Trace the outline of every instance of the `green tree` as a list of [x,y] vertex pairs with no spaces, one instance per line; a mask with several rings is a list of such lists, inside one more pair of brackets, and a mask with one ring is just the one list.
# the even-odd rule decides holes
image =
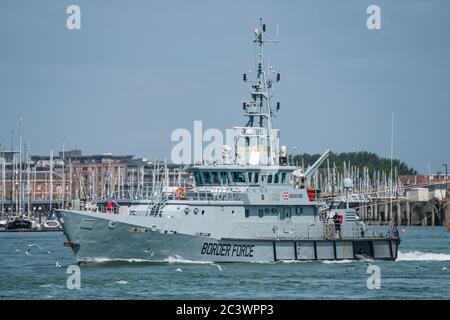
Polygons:
[[[390,172],[391,166],[391,159],[379,157],[377,154],[365,151],[359,151],[357,152],[331,153],[329,156],[329,161],[331,166],[335,164],[338,171],[342,173],[344,161],[348,167],[349,163],[351,166],[360,168],[367,167],[369,172],[380,171]],[[302,159],[305,169],[310,165],[311,165],[321,156],[318,154],[312,154],[303,153],[294,156],[294,163],[298,165],[302,165]],[[416,175],[417,171],[413,168],[408,166],[405,162],[394,158],[393,163],[393,168],[397,170],[397,175]]]

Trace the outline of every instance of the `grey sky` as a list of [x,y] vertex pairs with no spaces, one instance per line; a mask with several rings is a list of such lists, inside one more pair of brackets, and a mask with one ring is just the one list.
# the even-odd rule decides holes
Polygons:
[[[109,152],[162,159],[171,155],[170,133],[176,128],[193,129],[193,120],[204,120],[204,127],[223,129],[242,124],[241,101],[248,98],[248,88],[241,82],[241,74],[253,67],[252,29],[262,16],[273,33],[279,21],[281,42],[268,48],[271,63],[283,77],[275,89],[276,100],[281,102],[282,110],[274,125],[281,128],[281,142],[302,152],[320,153],[329,148],[336,152],[365,150],[389,157],[391,112],[395,114],[395,156],[425,173],[429,161],[433,171],[442,170],[442,163],[450,161],[448,120],[450,115],[450,34],[450,1],[427,0],[269,1],[94,1],[71,0],[33,1],[1,0],[0,6],[0,148],[10,148],[12,129],[18,130],[20,116],[24,117],[25,141],[29,135],[33,154],[47,154],[50,145],[59,150],[65,135],[67,149],[77,146],[86,154]],[[370,31],[366,28],[366,9],[371,3],[381,6],[382,30]],[[66,7],[71,4],[80,5],[82,14],[81,30],[70,31],[66,27]]]

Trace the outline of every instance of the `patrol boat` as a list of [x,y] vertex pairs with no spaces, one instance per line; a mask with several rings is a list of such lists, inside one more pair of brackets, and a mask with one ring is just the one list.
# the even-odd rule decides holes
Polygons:
[[194,163],[188,170],[194,180],[192,188],[171,190],[160,188],[147,202],[134,204],[126,210],[119,210],[119,214],[71,210],[58,210],[57,214],[68,240],[65,245],[71,247],[78,262],[110,260],[143,260],[159,262],[170,261],[249,262],[271,262],[283,260],[330,260],[357,259],[362,256],[377,259],[396,260],[399,240],[393,224],[366,225],[354,219],[345,219],[338,227],[321,213],[320,209],[325,203],[318,199],[316,190],[307,190],[305,183],[298,183],[295,173],[296,167],[288,164],[286,148],[278,145],[279,130],[272,128],[272,120],[280,105],[272,109],[273,84],[280,80],[280,75],[267,65],[264,56],[264,44],[279,41],[266,31],[266,25],[261,22],[254,30],[254,43],[258,50],[255,78],[251,81],[244,73],[243,80],[251,85],[251,99],[243,104],[244,115],[248,119],[244,127],[235,127],[234,146],[224,146],[221,161]]

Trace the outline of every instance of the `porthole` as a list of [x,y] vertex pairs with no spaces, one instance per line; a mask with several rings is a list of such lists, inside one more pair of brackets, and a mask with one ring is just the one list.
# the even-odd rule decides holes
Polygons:
[[205,213],[205,210],[202,210],[202,215],[206,214]]
[[276,208],[272,208],[272,213],[277,213],[277,209]]
[[187,206],[184,211],[186,215],[189,213],[189,209]]
[[268,208],[266,208],[265,211],[266,213],[270,213],[270,209]]
[[198,212],[198,208],[195,208],[194,210],[194,214],[197,214]]

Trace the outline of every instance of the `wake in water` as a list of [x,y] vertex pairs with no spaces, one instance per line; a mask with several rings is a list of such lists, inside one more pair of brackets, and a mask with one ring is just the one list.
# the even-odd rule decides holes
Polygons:
[[134,258],[128,259],[122,259],[100,258],[89,258],[79,263],[85,265],[106,264],[118,264],[122,263],[139,264],[210,264],[210,265],[214,263],[211,261],[199,261],[187,260],[177,255],[175,256],[170,256],[162,260],[146,259],[138,259]]
[[406,252],[404,253],[400,251],[399,250],[397,261],[450,261],[450,254],[440,253],[421,252],[419,251]]
[[321,263],[328,264],[348,264],[358,262],[358,260],[325,260],[320,262],[323,262]]
[[213,262],[211,261],[197,261],[185,259],[177,255],[173,256],[170,256],[162,261],[165,262],[173,264],[179,264],[177,263],[184,264],[213,264]]
[[[185,259],[177,255],[161,260],[131,259],[119,259],[97,258],[86,260],[81,264],[94,264],[117,263],[135,263],[158,264],[191,264],[216,265],[211,261],[197,261]],[[397,261],[450,261],[450,254],[442,253],[420,252],[421,251],[403,252],[399,251]],[[377,261],[372,259],[361,259],[357,260],[287,260],[274,262],[262,261],[253,261],[247,263],[254,264],[276,264],[283,263],[288,264],[292,263],[299,264],[311,262],[315,263],[319,262],[325,264],[349,264],[357,262]]]

